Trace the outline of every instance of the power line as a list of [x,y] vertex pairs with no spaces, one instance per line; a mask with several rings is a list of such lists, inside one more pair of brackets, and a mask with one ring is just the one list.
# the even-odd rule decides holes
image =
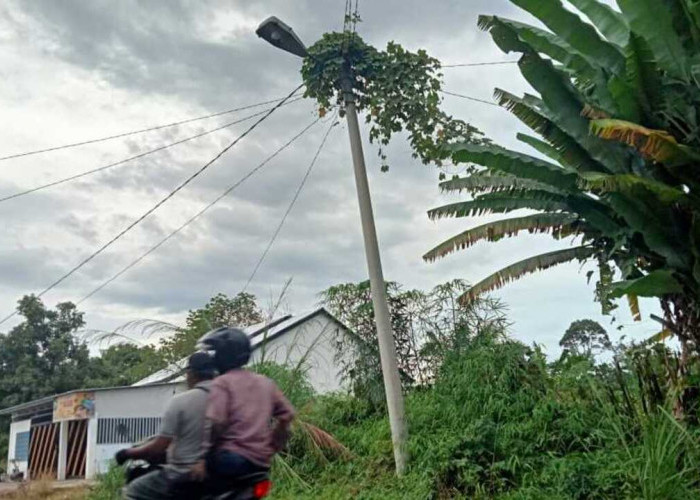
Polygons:
[[284,224],[300,195],[323,148],[333,128],[337,123],[335,115],[319,146],[297,189],[288,207],[278,225],[270,241],[257,262],[242,291],[245,292],[253,280],[263,262],[281,231]]
[[[11,194],[4,197],[0,197],[0,203],[7,201],[68,182],[121,165],[157,152],[165,150],[177,145],[185,143],[205,136],[262,115],[268,112],[270,108],[257,112],[237,120],[230,122],[209,130],[173,142],[106,165],[38,186]],[[286,102],[285,105],[302,100],[301,96]]]
[[490,105],[495,106],[500,108],[501,107],[497,104],[493,102],[478,98],[472,97],[467,95],[455,93],[443,90],[439,91],[444,94],[461,98]]
[[[304,84],[299,84],[288,96],[281,100],[272,108],[268,111],[244,132],[232,141],[213,158],[199,169],[147,211],[97,250],[83,260],[37,295],[37,297],[40,297],[61,283],[105,250],[146,218],[181,190],[202,173],[247,135],[292,97]],[[7,321],[17,313],[15,311],[0,321],[0,325]]]
[[249,109],[277,102],[281,99],[279,98],[231,109],[206,115],[165,124],[99,138],[86,140],[78,142],[36,150],[9,155],[0,158],[1,161],[65,149],[91,144],[148,132],[185,124]]
[[244,182],[255,174],[283,151],[290,146],[318,122],[321,118],[316,118],[292,138],[245,175],[236,182],[230,186],[222,193],[160,241],[126,266],[117,273],[94,289],[82,298],[76,304],[78,305],[89,299],[138,264],[143,260],[192,223],[220,201],[227,196]]
[[467,63],[456,64],[442,65],[441,64],[441,68],[447,68],[468,67],[488,66],[495,65],[502,65],[517,64],[519,61],[496,61],[492,62]]

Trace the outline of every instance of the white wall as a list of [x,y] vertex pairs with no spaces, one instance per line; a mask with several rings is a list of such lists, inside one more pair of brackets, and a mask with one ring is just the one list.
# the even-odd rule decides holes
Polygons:
[[[8,474],[12,473],[14,465],[13,463],[15,452],[16,437],[17,433],[30,431],[31,419],[13,422],[11,423],[10,428],[8,452],[7,471]],[[23,472],[26,478],[27,477],[28,461],[18,461],[16,464],[19,470]]]
[[104,391],[96,391],[95,398],[95,419],[91,419],[88,431],[88,448],[87,452],[88,462],[86,470],[87,479],[91,479],[108,471],[110,461],[116,452],[135,443],[97,444],[97,419],[101,418],[138,417],[162,417],[166,407],[174,394],[183,390],[185,385],[168,384],[168,385],[134,387]]
[[133,387],[103,391],[96,391],[95,398],[95,409],[96,417],[101,418],[124,417],[161,417],[167,404],[175,393],[180,391],[185,386],[167,385]]
[[296,365],[302,362],[307,371],[311,384],[317,392],[322,393],[340,390],[344,389],[340,377],[340,368],[335,361],[336,348],[335,343],[338,335],[342,333],[341,326],[326,314],[319,314],[311,319],[306,321],[280,336],[267,342],[265,346],[255,350],[251,358],[251,363],[260,362],[263,358],[264,349],[264,360],[284,364]]

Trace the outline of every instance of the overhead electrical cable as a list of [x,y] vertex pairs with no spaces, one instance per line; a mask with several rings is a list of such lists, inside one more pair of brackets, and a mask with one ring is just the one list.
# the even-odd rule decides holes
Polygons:
[[242,291],[245,292],[255,277],[263,262],[272,247],[301,193],[322,150],[326,143],[332,129],[337,125],[336,114],[333,119],[320,144],[297,189],[290,203],[266,247],[257,262]]
[[439,91],[444,94],[469,100],[486,104],[493,106],[500,107],[499,105],[493,102],[478,98],[462,94],[452,92],[443,90]]
[[65,149],[77,147],[111,140],[163,129],[225,115],[261,106],[278,102],[280,98],[270,100],[231,109],[202,116],[136,130],[98,138],[57,146],[36,150],[13,154],[0,157],[1,161]]
[[469,67],[489,66],[494,65],[504,65],[517,64],[519,61],[495,61],[491,62],[485,62],[469,63],[451,64],[447,64],[441,65],[441,68],[446,68]]
[[[205,136],[244,122],[267,113],[271,108],[257,112],[236,120],[191,136],[158,147],[138,154],[94,169],[89,170],[64,178],[5,196],[0,198],[0,203],[33,193],[42,190],[79,179],[95,173],[107,170],[112,168],[170,148]],[[301,96],[286,102],[285,105],[302,100]]]
[[309,124],[282,146],[228,188],[199,211],[145,252],[131,262],[110,278],[91,291],[75,303],[78,305],[92,297],[134,267],[196,220],[211,208],[228,195],[265,166],[282,152],[290,146],[316,124],[320,121],[320,118],[316,118]]
[[[185,180],[152,207],[106,243],[99,248],[39,293],[38,292],[37,297],[41,297],[49,291],[57,286],[81,268],[100,254],[145,219],[202,173],[251,132],[261,123],[293,96],[303,85],[302,83],[276,105],[269,110],[245,131],[232,141],[213,158]],[[17,313],[15,311],[1,320],[0,325],[7,321]]]

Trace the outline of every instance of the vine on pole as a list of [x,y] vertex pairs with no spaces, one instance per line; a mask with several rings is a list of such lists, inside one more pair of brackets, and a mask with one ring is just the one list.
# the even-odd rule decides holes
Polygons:
[[343,92],[341,86],[341,74],[344,63],[350,67],[355,100],[358,111],[365,111],[365,120],[369,127],[369,141],[378,145],[382,171],[389,170],[385,149],[394,135],[403,132],[407,134],[414,158],[418,158],[425,164],[434,163],[440,166],[448,155],[446,146],[456,142],[481,143],[487,141],[479,130],[464,121],[453,118],[441,109],[442,76],[440,62],[427,54],[426,50],[409,51],[393,41],[387,44],[386,50],[381,51],[369,45],[357,34],[332,32],[324,34],[321,39],[309,48],[302,69],[302,76],[306,86],[305,97],[317,99],[321,116],[333,105],[343,106]]

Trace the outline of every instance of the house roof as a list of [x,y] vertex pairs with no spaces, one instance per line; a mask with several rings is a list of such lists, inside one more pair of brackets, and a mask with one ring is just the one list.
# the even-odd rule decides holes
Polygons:
[[[96,388],[89,388],[77,389],[61,393],[48,396],[38,399],[16,405],[2,409],[0,409],[0,416],[19,413],[25,410],[33,410],[36,408],[53,405],[53,400],[60,397],[76,393],[87,392],[103,392],[124,389],[131,389],[135,386],[130,385],[128,386],[120,386]],[[170,381],[152,384],[149,386],[162,386],[171,385],[175,382]]]
[[[117,387],[78,389],[50,396],[20,404],[0,410],[0,416],[28,412],[34,413],[35,410],[47,408],[53,404],[53,400],[58,397],[80,392],[88,392],[107,391],[121,389],[134,389],[148,386],[167,385],[177,383],[183,380],[182,374],[186,368],[187,358],[184,358],[166,368],[155,373],[129,386],[117,386]],[[302,323],[310,320],[321,314],[325,315],[342,327],[347,327],[324,308],[320,307],[297,315],[286,314],[271,321],[248,326],[242,330],[250,337],[253,350],[260,347],[264,343],[283,335]]]
[[[316,309],[304,312],[298,315],[287,315],[281,316],[270,321],[251,325],[242,329],[248,336],[251,341],[253,351],[261,347],[261,345],[283,335],[302,323],[308,321],[321,314],[328,316],[337,323],[344,327],[344,325],[324,308],[322,307]],[[182,380],[181,374],[185,371],[188,358],[183,358],[165,368],[154,373],[143,379],[136,382],[133,386],[142,386],[169,381],[177,381]]]

